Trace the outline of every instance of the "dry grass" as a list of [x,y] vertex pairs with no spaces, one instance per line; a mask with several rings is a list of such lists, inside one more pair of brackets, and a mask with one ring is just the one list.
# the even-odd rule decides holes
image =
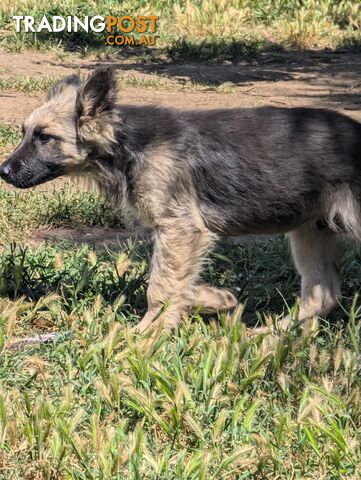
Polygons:
[[[168,0],[157,0],[151,3],[141,1],[122,3],[122,8],[113,0],[80,4],[67,0],[58,0],[52,3],[52,11],[46,1],[23,0],[15,3],[2,2],[0,9],[0,21],[3,28],[10,32],[14,31],[14,23],[11,18],[20,11],[24,14],[39,16],[43,14],[54,15],[70,15],[76,12],[79,16],[86,15],[121,15],[125,12],[132,15],[153,13],[162,15],[158,35],[158,46],[171,47],[182,39],[192,42],[228,40],[239,41],[250,38],[287,47],[308,48],[336,47],[351,44],[360,44],[361,10],[361,3],[355,0],[276,0],[201,0],[197,1],[187,0],[178,1]],[[25,47],[41,49],[51,47],[60,50],[70,48],[79,48],[86,52],[90,49],[104,49],[104,34],[78,32],[77,34],[63,32],[56,35],[16,33],[5,36],[3,42],[6,48],[17,51]]]
[[235,0],[228,1],[226,0],[203,0],[199,5],[190,0],[186,0],[184,5],[175,3],[174,8],[174,32],[179,36],[200,38],[215,37],[238,37],[250,19],[252,14],[251,7],[239,8],[239,1]]

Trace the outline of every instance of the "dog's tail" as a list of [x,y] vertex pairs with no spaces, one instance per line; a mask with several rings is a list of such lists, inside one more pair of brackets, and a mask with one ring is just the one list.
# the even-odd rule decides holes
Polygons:
[[357,192],[352,190],[348,185],[343,185],[341,188],[331,193],[328,199],[328,206],[329,204],[327,222],[330,229],[338,233],[344,233],[349,236],[356,239],[361,240],[361,191]]

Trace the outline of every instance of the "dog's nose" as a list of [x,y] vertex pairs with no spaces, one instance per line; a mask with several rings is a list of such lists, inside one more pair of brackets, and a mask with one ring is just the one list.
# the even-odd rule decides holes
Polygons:
[[10,174],[11,170],[9,166],[10,165],[1,165],[0,168],[0,177],[4,179],[6,179]]

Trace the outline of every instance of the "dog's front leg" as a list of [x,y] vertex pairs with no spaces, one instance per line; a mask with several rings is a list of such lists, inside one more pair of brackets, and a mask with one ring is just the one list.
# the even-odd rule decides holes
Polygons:
[[195,285],[200,271],[203,256],[214,240],[214,235],[204,227],[200,228],[193,223],[182,218],[156,229],[154,237],[154,251],[152,261],[149,285],[147,293],[148,311],[140,323],[136,326],[136,330],[141,332],[147,329],[150,324],[161,324],[166,328],[172,328],[178,324],[182,316],[193,304],[196,289]]

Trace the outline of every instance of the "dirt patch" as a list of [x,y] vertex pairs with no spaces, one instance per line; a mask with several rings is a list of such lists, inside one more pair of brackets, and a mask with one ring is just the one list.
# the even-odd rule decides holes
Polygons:
[[[79,71],[84,74],[99,64],[112,64],[117,68],[119,77],[130,75],[149,79],[154,74],[159,74],[182,83],[191,82],[207,83],[208,87],[202,90],[193,88],[169,90],[163,88],[125,87],[119,93],[120,102],[143,104],[155,103],[184,109],[195,108],[246,107],[262,105],[299,106],[313,106],[331,108],[341,111],[347,110],[347,114],[361,121],[361,54],[328,52],[302,52],[272,56],[267,55],[251,62],[227,63],[165,62],[146,64],[123,60],[116,57],[101,61],[97,59],[85,59],[74,54],[61,61],[54,54],[30,52],[11,54],[0,52],[0,79],[19,75],[59,77]],[[2,91],[0,95],[0,123],[11,123],[20,124],[29,113],[43,101],[43,95]],[[230,93],[222,93],[214,89],[220,85],[232,87]]]

